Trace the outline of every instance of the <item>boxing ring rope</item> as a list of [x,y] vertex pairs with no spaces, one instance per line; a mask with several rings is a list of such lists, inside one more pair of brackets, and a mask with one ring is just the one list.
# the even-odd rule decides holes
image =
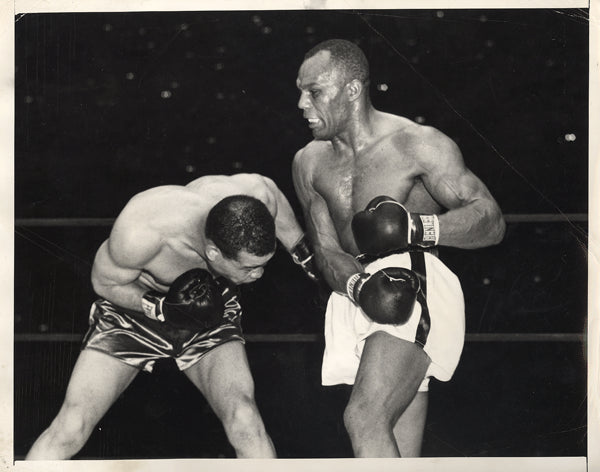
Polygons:
[[[588,336],[584,333],[466,333],[464,342],[586,342]],[[16,218],[14,227],[86,227],[111,226],[116,218]],[[504,218],[507,223],[567,223],[588,222],[588,215],[584,213],[564,213],[558,214],[539,213],[535,214],[505,214]],[[266,334],[259,334],[245,333],[245,339],[249,342],[259,342],[263,343],[280,342],[291,343],[289,342],[310,343],[320,341],[323,337],[322,333]],[[81,342],[83,333],[14,333],[14,342]]]
[[[49,227],[72,226],[111,226],[114,222],[116,218],[19,218],[15,220],[15,226],[34,227]],[[586,222],[588,219],[588,215],[584,213],[566,213],[562,214],[505,214],[504,216],[506,223],[541,223],[564,222]]]

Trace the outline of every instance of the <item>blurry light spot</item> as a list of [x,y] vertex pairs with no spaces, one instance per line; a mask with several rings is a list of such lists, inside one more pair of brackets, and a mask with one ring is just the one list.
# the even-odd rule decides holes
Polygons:
[[479,17],[479,21],[481,22],[485,22],[487,21],[487,17],[486,15],[482,15]]
[[38,326],[38,330],[41,332],[47,332],[49,328],[47,324],[43,323]]
[[218,100],[222,100],[226,97],[225,96],[222,92],[218,92],[215,96]]
[[491,282],[490,278],[486,277],[482,280],[483,285],[487,285],[486,286],[491,284]]
[[576,139],[576,135],[572,133],[569,133],[565,135],[564,139],[568,142],[574,142]]
[[153,49],[155,47],[155,43],[153,41],[149,41],[147,44],[147,48],[149,49]]
[[436,12],[437,19],[438,18],[443,18],[444,16],[444,12],[440,10]]
[[25,96],[24,101],[25,103],[29,104],[33,102],[34,100],[34,98],[33,97],[28,95],[29,96]]
[[146,31],[146,29],[142,27],[138,29],[138,34],[142,36],[145,35]]
[[252,18],[252,22],[256,25],[260,25],[262,24],[262,20],[260,16],[258,15],[253,15]]
[[415,64],[419,63],[419,56],[413,56],[411,59],[411,63]]
[[384,92],[388,90],[388,85],[384,83],[382,84],[378,84],[377,86],[377,90],[382,91]]
[[555,61],[552,59],[550,58],[545,61],[545,65],[548,67],[553,67],[555,65]]
[[425,117],[421,116],[416,116],[415,119],[416,122],[420,124],[422,124],[426,122]]
[[226,52],[226,47],[222,45],[217,47],[217,52],[221,54],[222,54]]
[[235,169],[239,169],[243,168],[243,163],[239,161],[233,161],[232,163],[232,167]]
[[262,28],[262,33],[265,34],[270,34],[272,32],[272,28],[268,26],[266,26]]
[[177,89],[179,87],[179,83],[176,81],[172,81],[170,85],[172,89]]
[[414,46],[413,47],[417,45],[417,39],[415,38],[410,38],[407,40],[407,44],[410,46]]
[[108,32],[112,30],[112,25],[110,24],[104,24],[103,27],[104,31]]
[[315,32],[315,28],[312,26],[307,26],[305,30],[306,33],[309,34],[314,34]]
[[534,282],[536,283],[540,283],[542,281],[542,277],[539,275],[535,275],[533,279]]
[[185,23],[182,23],[179,27],[179,28],[181,31],[185,31],[189,29],[189,25]]
[[191,59],[195,57],[195,53],[192,51],[186,51],[185,56],[186,59]]
[[213,145],[211,144],[215,144],[217,140],[216,141],[216,137],[212,137],[212,136],[207,138],[207,143]]
[[220,62],[215,64],[215,70],[223,70],[224,68],[224,63]]
[[161,98],[166,99],[171,97],[172,95],[171,91],[167,90],[163,90],[162,92],[161,90]]
[[489,48],[493,47],[495,45],[495,41],[490,39],[489,39],[485,41],[485,46]]
[[482,52],[480,52],[476,54],[475,57],[478,60],[482,60],[486,57],[485,56]]
[[187,173],[191,173],[195,172],[196,168],[194,165],[188,164],[187,166],[186,164],[185,170]]
[[126,72],[125,78],[128,80],[133,80],[135,76],[134,73],[130,72],[128,72],[127,74]]

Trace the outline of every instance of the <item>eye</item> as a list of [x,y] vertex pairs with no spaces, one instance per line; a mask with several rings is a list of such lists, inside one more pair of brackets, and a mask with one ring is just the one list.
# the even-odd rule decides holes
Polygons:
[[320,95],[320,91],[318,90],[313,90],[315,89],[311,90],[310,91],[311,97],[314,98],[318,97]]

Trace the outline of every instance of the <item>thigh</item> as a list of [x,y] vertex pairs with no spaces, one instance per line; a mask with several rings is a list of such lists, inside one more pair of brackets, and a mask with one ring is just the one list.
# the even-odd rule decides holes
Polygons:
[[216,347],[203,356],[200,360],[183,372],[201,392],[219,417],[226,412],[228,407],[241,398],[254,398],[254,382],[250,370],[244,344],[238,341],[230,341]]
[[77,407],[84,416],[95,423],[99,420],[136,376],[139,370],[101,352],[89,349],[83,349],[79,356],[68,384],[64,405],[67,409]]
[[407,408],[415,396],[430,364],[430,359],[420,346],[405,340],[397,338],[385,332],[374,332],[366,340],[350,401],[356,402],[380,414],[384,413],[393,426]]

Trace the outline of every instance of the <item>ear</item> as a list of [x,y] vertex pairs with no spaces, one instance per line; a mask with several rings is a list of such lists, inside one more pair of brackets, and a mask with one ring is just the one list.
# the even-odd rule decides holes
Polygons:
[[357,99],[362,95],[363,89],[363,85],[358,79],[354,79],[346,84],[346,89],[348,96],[349,100],[353,101]]
[[206,251],[205,251],[207,259],[212,262],[214,262],[217,258],[222,257],[222,254],[220,250],[212,241],[208,240],[206,246]]

